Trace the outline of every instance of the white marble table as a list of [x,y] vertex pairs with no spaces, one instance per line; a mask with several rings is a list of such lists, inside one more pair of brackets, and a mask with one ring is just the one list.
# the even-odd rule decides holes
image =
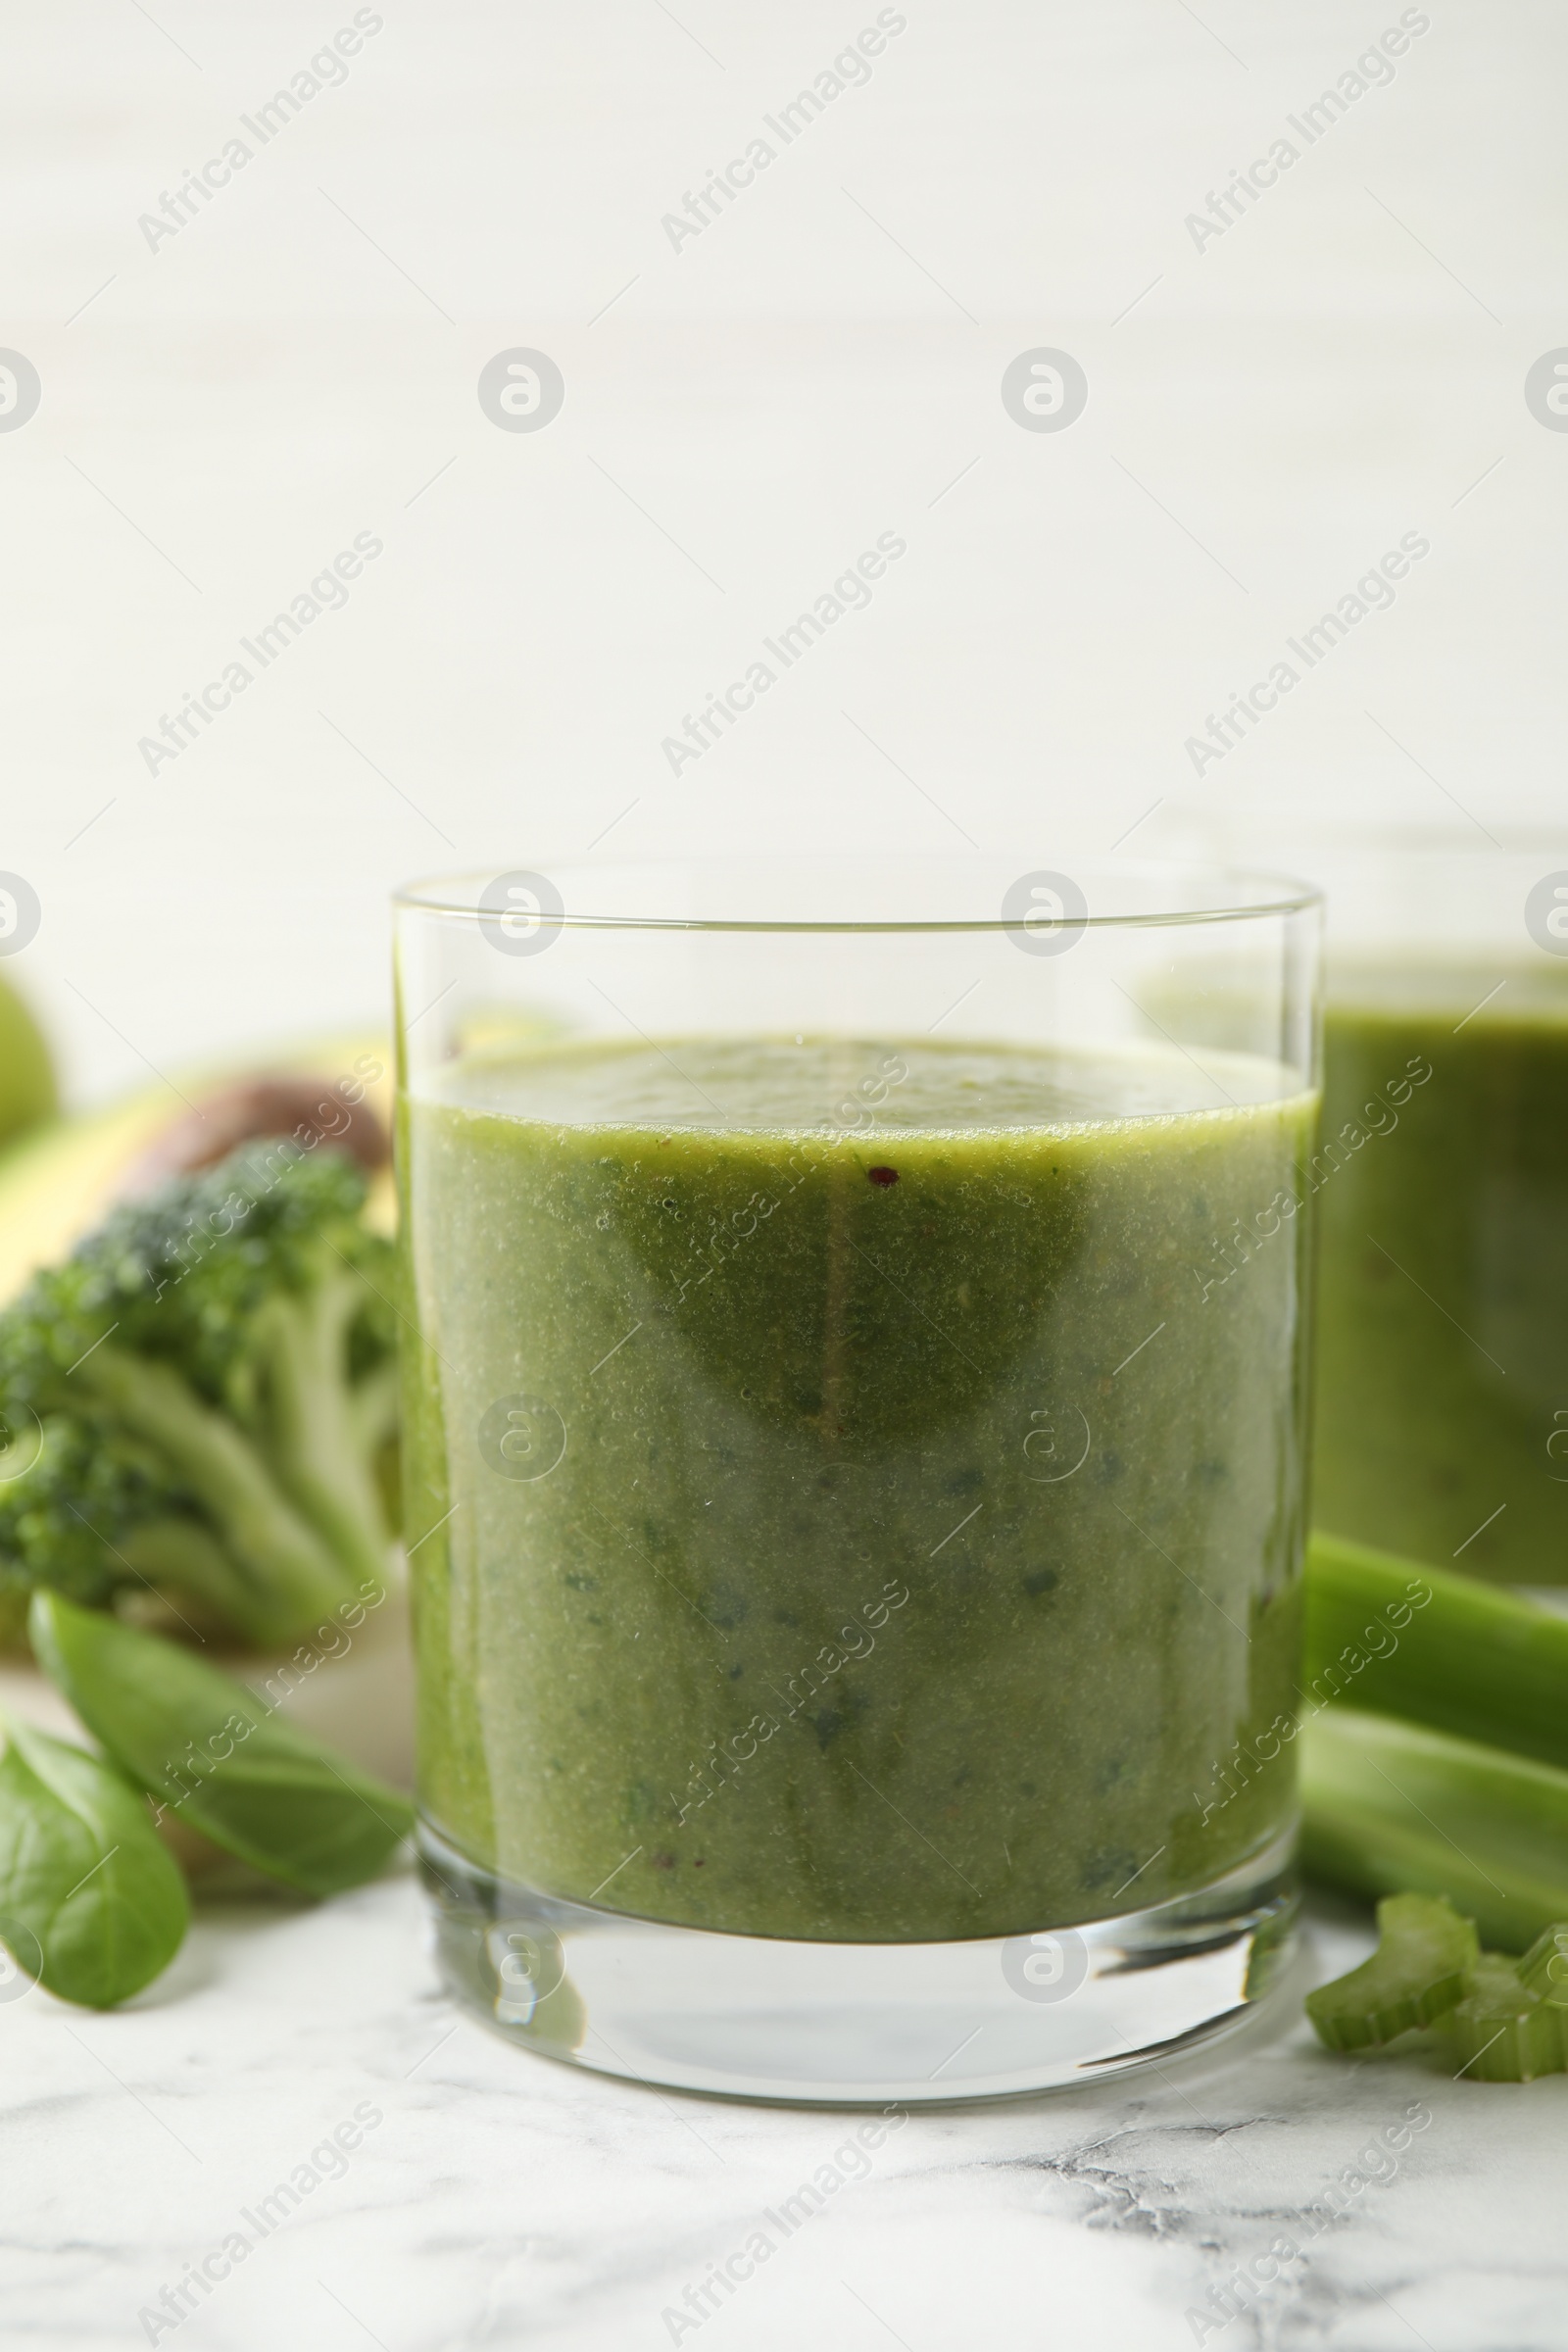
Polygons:
[[[488,2345],[624,2352],[678,2343],[764,2352],[811,2340],[854,2352],[981,2345],[1024,2352],[1152,2352],[1221,2341],[1229,2352],[1330,2346],[1348,2352],[1544,2352],[1568,2345],[1568,2077],[1518,2089],[1453,2082],[1407,2058],[1349,2063],[1321,2055],[1294,2010],[1257,2041],[1083,2093],[913,2116],[867,2158],[842,2157],[839,2188],[703,2318],[703,2282],[848,2141],[860,2118],[668,2097],[517,2053],[456,2013],[436,1987],[415,1880],[405,1872],[325,1907],[206,1898],[189,1942],[166,1980],[119,2014],[67,2010],[35,1990],[0,2009],[6,2187],[0,2302],[6,2342],[90,2351],[177,2338],[182,2352],[451,2352]],[[1350,1915],[1317,1912],[1316,1972],[1349,1966],[1370,1940]],[[1256,2258],[1279,2273],[1223,2326],[1210,2292]],[[220,2278],[176,2326],[153,2313],[194,2261]],[[1283,2236],[1299,2250],[1280,2267],[1266,2253]]]

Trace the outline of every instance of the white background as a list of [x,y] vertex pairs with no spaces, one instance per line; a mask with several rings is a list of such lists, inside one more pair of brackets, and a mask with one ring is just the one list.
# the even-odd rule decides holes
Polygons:
[[[1568,337],[1560,123],[1568,21],[1548,0],[1433,0],[1430,30],[1238,223],[1198,250],[1184,221],[1399,18],[1397,6],[1266,0],[908,1],[906,30],[718,220],[674,252],[661,220],[876,17],[870,4],[628,0],[379,7],[383,29],[192,221],[151,250],[137,221],[352,19],[351,7],[12,0],[4,12],[1,333],[42,375],[38,414],[0,441],[1,865],[30,878],[45,909],[38,939],[8,967],[50,1019],[78,1099],[147,1082],[148,1066],[385,1012],[387,888],[419,871],[542,863],[602,836],[630,853],[744,845],[1017,849],[1030,867],[1115,843],[1155,801],[1151,847],[1173,808],[1337,803],[1360,813],[1541,815],[1556,808],[1567,441],[1526,411],[1526,368]],[[1432,541],[1391,611],[1376,613],[1200,784],[1183,744],[1407,530]],[[719,745],[673,776],[661,742],[885,530],[909,553]],[[151,776],[137,743],[364,530],[386,552],[197,742]],[[1024,432],[999,398],[1005,363],[1040,344],[1068,349],[1089,373],[1088,411],[1065,432]],[[565,407],[542,432],[499,431],[477,405],[480,367],[516,345],[546,350],[565,374]]]
[[[352,4],[10,0],[0,10],[0,337],[42,375],[38,414],[0,441],[0,865],[34,882],[43,928],[8,966],[48,1015],[77,1099],[107,1095],[200,1054],[385,1013],[387,888],[441,867],[540,865],[604,834],[632,853],[748,845],[1018,851],[1020,871],[1157,833],[1175,806],[1437,815],[1557,815],[1567,443],[1525,410],[1526,368],[1568,338],[1561,122],[1568,19],[1556,0],[1430,0],[1431,28],[1245,219],[1198,252],[1184,220],[1399,17],[1396,0],[901,0],[908,27],[724,217],[675,254],[660,220],[875,18],[871,1],[599,0],[379,0],[383,30],[192,222],[150,251],[137,220],[351,19]],[[660,2344],[661,2314],[839,2138],[823,2119],[653,2098],[505,2056],[436,2003],[403,1881],[303,1914],[202,1918],[171,1979],[113,2020],[13,2007],[6,2081],[17,2171],[9,2315],[22,2334],[87,2352],[143,2341],[135,2313],[371,2087],[387,2118],[365,2158],[178,2337],[194,2348]],[[1436,2125],[1258,2317],[1220,2340],[1458,2352],[1568,2345],[1556,2241],[1564,2200],[1562,2081],[1496,2088],[1318,2055],[1304,2021],[1258,2056],[1054,2102],[912,2122],[876,2177],[702,2336],[705,2347],[992,2341],[1026,2352],[1180,2352],[1210,2288],[1316,2202],[1408,2099],[1431,2097]],[[1432,541],[1392,611],[1372,615],[1200,784],[1183,744],[1409,529]],[[909,553],[717,749],[671,776],[661,741],[885,530]],[[136,743],[364,530],[385,554],[193,747],[150,776]],[[1023,432],[998,397],[1005,364],[1041,344],[1073,352],[1090,377],[1088,411],[1063,433]],[[565,373],[565,407],[543,432],[503,433],[478,409],[479,369],[511,346],[542,347]],[[1359,1925],[1319,1955],[1330,1972],[1365,1951]]]

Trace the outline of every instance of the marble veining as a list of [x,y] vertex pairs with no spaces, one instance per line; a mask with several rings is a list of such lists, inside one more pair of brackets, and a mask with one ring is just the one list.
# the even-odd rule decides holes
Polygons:
[[[0,2283],[6,2341],[88,2351],[158,2342],[188,2352],[466,2351],[470,2346],[769,2352],[816,2339],[851,2352],[943,2352],[956,2343],[1148,2352],[1217,2342],[1228,2352],[1568,2352],[1568,2077],[1518,2089],[1458,2082],[1411,2057],[1330,2060],[1293,2011],[1215,2055],[1056,2097],[911,2115],[870,2152],[851,2146],[860,2116],[746,2107],[631,2087],[518,2053],[458,2014],[438,1991],[413,1876],[404,1871],[319,1909],[245,1894],[205,1896],[188,1945],[163,1982],[116,2015],[88,2016],[32,1991],[0,2007],[6,2190],[0,2209]],[[1358,1917],[1322,1906],[1313,1923],[1319,1975],[1351,1964],[1371,1940]],[[708,2282],[761,2230],[774,2242],[727,2296]],[[782,2219],[793,2191],[827,2169],[841,2180],[820,2209]],[[202,2260],[219,2275],[205,2295],[180,2283]]]

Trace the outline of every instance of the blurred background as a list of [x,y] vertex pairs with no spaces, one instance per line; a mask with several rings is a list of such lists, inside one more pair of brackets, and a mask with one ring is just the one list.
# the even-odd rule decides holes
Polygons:
[[[1568,431],[1529,371],[1568,338],[1560,118],[1568,21],[1544,0],[1274,7],[1253,0],[1118,0],[1092,10],[1018,0],[801,0],[767,11],[720,0],[227,6],[209,0],[15,0],[5,11],[0,439],[5,710],[0,863],[37,893],[37,935],[4,968],[45,1015],[78,1103],[227,1049],[385,1017],[387,890],[406,876],[615,848],[1017,849],[1025,865],[1146,844],[1227,807],[1501,824],[1556,816]],[[1429,551],[1311,667],[1285,650],[1410,534]],[[788,666],[762,648],[889,536],[906,551]],[[699,757],[665,748],[759,659],[776,681]],[[1300,682],[1220,758],[1206,725],[1283,658]],[[1037,351],[1068,355],[1088,385],[1081,414],[1026,363],[1004,402],[1004,371]],[[526,377],[482,371],[519,350],[560,369],[560,410]],[[211,723],[176,715],[213,683]]]

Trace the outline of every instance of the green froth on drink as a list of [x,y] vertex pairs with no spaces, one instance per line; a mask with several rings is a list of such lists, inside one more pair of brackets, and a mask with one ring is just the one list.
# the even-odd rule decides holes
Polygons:
[[429,1075],[401,1111],[410,1318],[406,1457],[420,1673],[420,1796],[431,1825],[478,1865],[525,1887],[667,1921],[786,1937],[892,1940],[999,1935],[1132,1911],[1209,1884],[1267,1845],[1293,1818],[1292,1746],[1259,1769],[1254,1744],[1296,1702],[1302,1513],[1306,1215],[1284,1218],[1234,1281],[1204,1287],[1213,1235],[1303,1191],[1316,1101],[1275,1063],[1156,1049],[1082,1055],[997,1044],[690,1039],[463,1058]]
[[1314,1504],[1318,1524],[1392,1550],[1490,1577],[1539,1585],[1568,1582],[1568,965],[1456,959],[1342,966],[1332,977],[1326,1017],[1323,1135],[1314,1166],[1322,1230]]

